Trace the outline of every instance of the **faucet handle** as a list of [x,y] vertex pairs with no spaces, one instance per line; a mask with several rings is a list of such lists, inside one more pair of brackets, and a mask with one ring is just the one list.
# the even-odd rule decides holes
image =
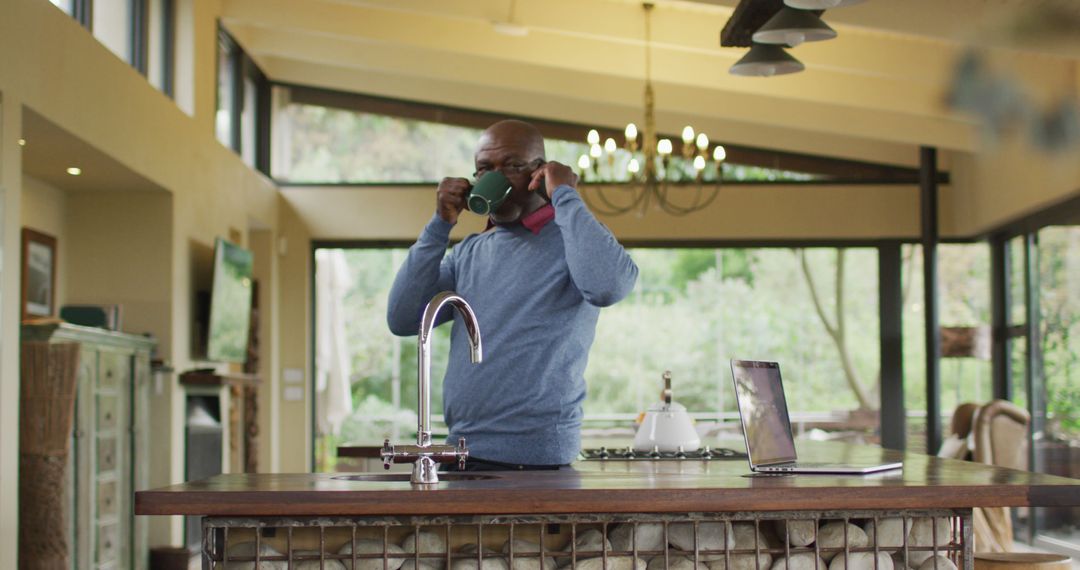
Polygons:
[[469,453],[466,443],[465,437],[459,437],[458,444],[455,453],[457,457],[459,470],[464,470]]
[[387,437],[384,442],[380,455],[383,461],[384,469],[389,470],[394,460],[394,447],[390,443],[390,441]]

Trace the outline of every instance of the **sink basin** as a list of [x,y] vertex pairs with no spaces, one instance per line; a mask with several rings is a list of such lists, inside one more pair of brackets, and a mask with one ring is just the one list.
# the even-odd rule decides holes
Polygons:
[[[409,482],[411,477],[411,473],[363,473],[357,474],[336,476],[331,478],[336,480],[355,481],[388,482]],[[438,474],[440,481],[457,481],[498,479],[497,475],[473,473],[467,472],[447,472]]]

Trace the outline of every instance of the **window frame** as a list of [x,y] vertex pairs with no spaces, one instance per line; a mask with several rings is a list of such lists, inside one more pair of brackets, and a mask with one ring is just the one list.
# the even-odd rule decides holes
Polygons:
[[246,89],[245,80],[250,80],[255,89],[254,106],[253,138],[255,149],[253,168],[269,176],[271,129],[271,82],[258,65],[219,22],[217,38],[217,56],[215,60],[215,112],[221,108],[220,89],[221,72],[220,67],[222,46],[229,50],[227,56],[231,66],[231,72],[228,78],[229,86],[232,96],[228,110],[230,118],[227,146],[234,152],[243,157],[243,123],[242,119],[246,98]]

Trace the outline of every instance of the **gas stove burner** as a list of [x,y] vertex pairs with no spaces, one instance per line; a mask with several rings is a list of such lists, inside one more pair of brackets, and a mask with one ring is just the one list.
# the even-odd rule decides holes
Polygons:
[[582,460],[593,461],[639,461],[662,460],[700,460],[704,461],[713,460],[746,459],[746,454],[729,448],[713,448],[706,446],[702,448],[688,451],[680,448],[675,451],[661,451],[655,447],[649,451],[635,450],[630,447],[619,450],[610,450],[605,447],[584,449],[581,453]]

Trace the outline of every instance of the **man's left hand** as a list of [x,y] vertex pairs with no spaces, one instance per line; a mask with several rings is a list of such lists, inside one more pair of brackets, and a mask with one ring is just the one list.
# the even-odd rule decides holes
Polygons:
[[575,188],[579,180],[579,176],[568,166],[558,162],[550,161],[544,164],[533,173],[532,178],[528,187],[528,191],[535,191],[540,189],[542,179],[549,200],[555,189],[564,184],[569,186]]

